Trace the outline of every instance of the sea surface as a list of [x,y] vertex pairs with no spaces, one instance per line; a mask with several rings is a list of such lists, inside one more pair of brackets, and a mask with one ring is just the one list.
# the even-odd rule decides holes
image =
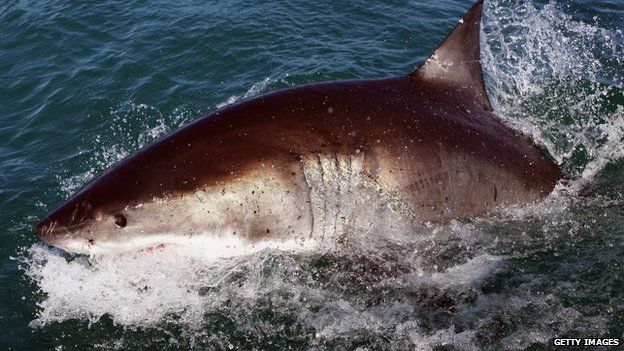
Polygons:
[[33,224],[100,172],[146,144],[216,109],[252,96],[307,83],[404,75],[414,70],[444,38],[471,4],[471,0],[351,1],[196,1],[140,1],[2,0],[0,4],[0,350],[550,350],[553,337],[624,337],[624,3],[620,0],[485,0],[481,52],[489,93],[502,122],[527,134],[563,168],[570,178],[541,203],[499,209],[473,221],[429,226],[407,238],[393,238],[392,233],[351,233],[362,240],[326,245],[311,252],[296,253],[267,249],[248,256],[214,260],[195,254],[165,250],[117,257],[91,257],[68,254],[39,242],[32,232]]

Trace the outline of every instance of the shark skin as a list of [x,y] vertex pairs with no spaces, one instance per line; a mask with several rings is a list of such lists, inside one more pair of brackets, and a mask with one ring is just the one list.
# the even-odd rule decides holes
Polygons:
[[479,53],[479,40],[482,0],[473,6],[450,34],[418,70],[406,76],[381,79],[347,81],[312,84],[274,92],[228,106],[187,125],[124,159],[97,177],[58,208],[42,219],[35,229],[36,235],[48,244],[76,253],[112,253],[173,244],[198,239],[215,246],[224,245],[240,248],[274,246],[309,239],[320,241],[339,236],[346,231],[378,225],[386,230],[399,227],[408,233],[428,223],[473,218],[499,206],[532,202],[549,194],[564,174],[529,138],[503,125],[494,113],[485,90]]

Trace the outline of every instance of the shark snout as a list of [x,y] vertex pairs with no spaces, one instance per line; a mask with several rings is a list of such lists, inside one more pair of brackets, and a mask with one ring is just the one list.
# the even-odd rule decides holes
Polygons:
[[53,232],[55,227],[58,225],[58,221],[48,220],[50,219],[45,219],[41,221],[36,225],[34,230],[36,235],[41,239],[45,241],[45,239],[49,234]]
[[50,213],[35,226],[34,231],[38,238],[51,245],[56,246],[62,240],[68,237],[85,226],[91,219],[92,212],[91,207],[80,202],[70,202]]
[[34,231],[38,238],[50,245],[55,246],[58,241],[58,238],[65,236],[68,232],[67,227],[60,225],[57,220],[46,217],[42,220],[35,226]]

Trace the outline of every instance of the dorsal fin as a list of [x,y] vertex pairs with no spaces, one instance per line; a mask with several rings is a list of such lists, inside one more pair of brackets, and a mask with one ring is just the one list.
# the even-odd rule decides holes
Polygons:
[[448,85],[457,89],[464,90],[474,96],[488,111],[492,110],[485,88],[480,57],[480,25],[483,0],[479,0],[466,14],[455,28],[424,63],[414,72],[408,76],[413,79],[421,79]]

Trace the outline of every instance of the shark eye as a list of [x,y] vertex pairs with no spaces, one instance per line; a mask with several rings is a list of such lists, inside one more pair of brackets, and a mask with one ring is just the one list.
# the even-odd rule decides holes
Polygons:
[[127,218],[120,214],[116,214],[114,217],[116,227],[122,228],[126,226],[127,224]]

